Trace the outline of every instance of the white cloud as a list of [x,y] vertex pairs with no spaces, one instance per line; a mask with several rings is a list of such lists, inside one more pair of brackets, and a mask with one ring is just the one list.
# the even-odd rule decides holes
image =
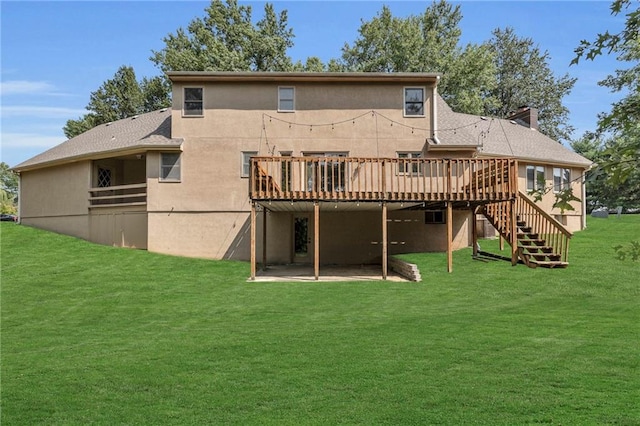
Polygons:
[[2,133],[1,137],[3,150],[9,148],[50,148],[63,142],[67,139],[63,136],[59,136],[31,133]]
[[0,82],[0,93],[2,96],[18,94],[40,94],[52,92],[55,92],[55,87],[47,82],[40,81],[14,80],[8,81]]
[[87,113],[88,111],[84,109],[80,109],[60,107],[27,106],[3,106],[0,109],[0,116],[4,117],[26,117],[49,118],[55,119],[59,118],[66,119],[75,119]]

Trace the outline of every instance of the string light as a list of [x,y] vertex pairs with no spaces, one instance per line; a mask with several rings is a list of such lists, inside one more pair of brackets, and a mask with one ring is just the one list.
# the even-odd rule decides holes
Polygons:
[[[263,113],[263,131],[267,147],[267,152],[272,151],[267,137],[266,124],[265,118],[268,117],[270,123],[279,122],[287,124],[290,130],[295,126],[308,127],[311,133],[314,127],[329,127],[330,125],[331,130],[335,130],[336,126],[350,122],[355,125],[356,121],[369,115],[377,120],[378,116],[386,120],[390,123],[390,127],[399,126],[407,129],[411,128],[411,134],[415,134],[416,131],[430,134],[434,130],[429,128],[423,128],[410,125],[394,120],[375,110],[370,110],[357,116],[340,121],[323,123],[299,123],[285,120],[278,117]],[[492,125],[495,120],[494,118],[488,118],[483,116],[472,122],[455,127],[445,128],[438,128],[437,131],[440,135],[445,132],[451,132],[456,136],[458,130],[471,127],[478,130],[478,124],[484,121],[489,121],[489,126],[478,135],[479,146],[483,145],[479,139],[486,139],[490,131]]]

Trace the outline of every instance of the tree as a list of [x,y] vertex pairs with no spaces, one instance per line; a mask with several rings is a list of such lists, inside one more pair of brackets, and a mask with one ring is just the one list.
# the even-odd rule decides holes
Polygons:
[[596,167],[588,172],[586,181],[587,205],[589,211],[602,206],[610,208],[620,206],[626,209],[640,208],[640,169],[636,168],[630,171],[629,175],[622,181],[614,178],[616,172],[611,168],[618,168],[626,160],[638,161],[629,157],[624,157],[628,147],[634,139],[618,136],[614,136],[602,141],[602,134],[587,131],[581,138],[571,143],[573,150],[596,163]]
[[180,27],[175,33],[171,33],[164,38],[165,48],[154,52],[150,59],[164,72],[171,71],[290,71],[294,66],[286,50],[293,46],[293,30],[289,28],[286,10],[277,14],[271,4],[267,3],[264,9],[264,17],[254,25],[252,19],[252,6],[239,6],[237,0],[227,0],[226,4],[219,0],[213,0],[206,10],[206,17],[192,20],[186,30]]
[[77,120],[68,120],[63,130],[68,139],[74,137],[100,124],[114,121],[142,113],[153,111],[170,105],[169,86],[162,77],[156,77],[149,79],[145,78],[139,83],[132,67],[122,65],[112,79],[106,80],[99,89],[91,93],[89,103],[86,108],[90,112]]
[[608,31],[598,34],[595,41],[582,40],[579,47],[575,49],[576,55],[571,64],[578,64],[580,59],[584,57],[589,60],[593,60],[600,55],[615,53],[618,60],[632,65],[626,69],[619,69],[598,84],[607,87],[614,92],[627,91],[626,95],[619,101],[613,104],[610,112],[599,115],[598,132],[612,132],[621,142],[608,148],[608,155],[598,166],[601,172],[607,174],[607,180],[613,185],[621,185],[629,179],[635,179],[637,171],[640,167],[640,8],[631,11],[632,0],[614,0],[610,7],[611,13],[615,16],[627,10],[625,26],[622,31],[613,34]]
[[439,92],[454,110],[467,113],[480,114],[495,106],[495,101],[490,92],[496,85],[493,57],[488,45],[468,44],[464,49],[459,47],[461,32],[459,25],[462,16],[459,5],[453,6],[445,1],[441,0],[427,7],[422,15],[403,18],[394,17],[388,7],[384,6],[380,12],[369,22],[363,22],[359,30],[359,37],[352,45],[344,44],[340,64],[342,69],[349,71],[384,72],[437,72],[442,74],[442,80],[439,86]]
[[524,105],[538,108],[539,127],[540,131],[555,140],[568,140],[573,130],[568,123],[568,110],[562,103],[562,99],[571,92],[576,80],[567,74],[559,78],[555,77],[548,64],[549,56],[547,51],[542,52],[534,43],[532,39],[518,37],[512,28],[494,30],[490,44],[495,56],[495,64],[497,71],[497,84],[492,94],[498,99],[498,107],[490,110],[487,114],[502,117],[506,117],[513,111]]
[[293,67],[293,71],[300,72],[323,72],[327,71],[327,66],[325,66],[320,58],[316,57],[308,57],[304,64],[300,61],[296,62]]
[[17,211],[16,207],[18,196],[18,175],[12,171],[7,163],[1,161],[0,166],[0,212],[4,214],[13,214]]

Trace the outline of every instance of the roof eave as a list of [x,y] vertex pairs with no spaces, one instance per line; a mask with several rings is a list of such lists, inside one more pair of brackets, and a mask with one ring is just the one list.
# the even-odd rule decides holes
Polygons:
[[24,166],[18,165],[10,169],[18,173],[52,167],[82,161],[97,160],[112,157],[116,154],[120,156],[140,154],[149,151],[182,151],[182,139],[178,144],[172,145],[138,145],[134,147],[130,147],[125,149],[116,149],[87,154],[83,154],[47,161],[31,164]]
[[166,73],[167,77],[173,82],[275,82],[279,81],[296,82],[346,82],[353,83],[357,82],[408,83],[437,84],[441,76],[439,73],[369,73],[361,72],[357,73],[351,72],[347,73],[337,72],[218,72],[196,71],[171,71]]
[[479,157],[490,158],[494,157],[515,158],[520,162],[524,162],[536,164],[545,164],[561,166],[568,166],[585,169],[586,170],[590,169],[594,163],[592,162],[588,164],[584,163],[580,163],[568,161],[563,161],[544,159],[528,157],[521,157],[510,155],[499,155],[493,154],[481,153],[478,155]]

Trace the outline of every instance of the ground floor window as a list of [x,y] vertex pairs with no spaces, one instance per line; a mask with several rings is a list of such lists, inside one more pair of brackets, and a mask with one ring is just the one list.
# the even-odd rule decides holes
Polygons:
[[562,168],[554,168],[554,192],[560,192],[566,190],[570,188],[570,183],[571,179],[570,178],[571,174],[570,173],[570,169]]
[[[286,161],[282,161],[281,166],[281,185],[282,190],[286,192],[291,191],[292,181],[292,177],[291,162]],[[291,157],[293,152],[288,151],[283,151],[280,153],[282,157]]]
[[112,173],[111,169],[104,168],[100,167],[98,167],[97,172],[97,187],[101,188],[108,187],[112,186]]
[[[398,174],[402,174],[419,175],[421,172],[420,167],[420,163],[416,162],[406,161],[401,161],[398,165]],[[422,156],[421,152],[398,152],[398,159],[414,159],[421,158]]]
[[543,166],[538,166],[528,165],[526,169],[527,190],[531,191],[536,190],[543,190],[545,186],[545,171]]
[[161,153],[160,176],[160,181],[172,181],[177,182],[181,180],[181,153]]
[[257,156],[258,152],[254,151],[244,151],[246,152],[242,152],[242,167],[241,176],[244,177],[249,177],[250,175],[250,162],[251,158]]

